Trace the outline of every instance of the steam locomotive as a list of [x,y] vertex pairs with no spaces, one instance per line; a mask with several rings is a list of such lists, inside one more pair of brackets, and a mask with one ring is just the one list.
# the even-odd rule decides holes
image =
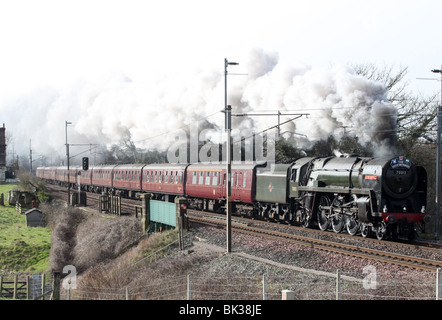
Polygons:
[[[364,238],[373,232],[378,239],[404,237],[411,239],[415,237],[417,224],[423,225],[431,220],[425,210],[427,190],[427,174],[423,167],[415,165],[406,157],[386,158],[367,158],[355,156],[347,157],[308,157],[300,158],[289,164],[244,163],[238,164],[233,163],[231,173],[231,199],[233,212],[242,215],[309,227],[317,225],[321,230],[331,230],[336,233],[346,230],[350,235],[361,234]],[[84,171],[79,167],[70,168],[68,181],[67,167],[37,167],[37,176],[53,183],[74,185],[79,181],[83,189],[96,192],[118,193],[128,197],[136,197],[142,193],[151,193],[154,199],[173,201],[176,196],[185,196],[188,200],[189,206],[203,210],[224,211],[226,200],[226,164],[147,164],[96,166]]]
[[410,160],[403,157],[393,158],[325,157],[323,158],[301,158],[290,164],[278,164],[271,170],[258,173],[256,198],[261,212],[271,217],[278,215],[285,220],[295,221],[308,228],[315,221],[321,230],[331,229],[338,234],[345,228],[350,235],[355,235],[359,232],[365,238],[373,231],[378,239],[401,236],[410,239],[415,237],[417,223],[428,223],[430,219],[425,210],[426,202],[427,174],[423,167],[414,165]]

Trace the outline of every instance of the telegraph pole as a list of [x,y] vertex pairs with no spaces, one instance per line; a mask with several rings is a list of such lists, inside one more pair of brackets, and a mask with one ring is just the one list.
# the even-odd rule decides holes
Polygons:
[[68,198],[67,203],[69,207],[70,204],[70,175],[69,171],[70,167],[69,152],[69,148],[67,132],[67,128],[69,124],[73,124],[71,122],[65,121],[65,126],[66,144],[66,148],[67,166],[67,173],[68,191]]
[[227,69],[229,65],[237,65],[240,63],[233,62],[229,62],[226,58],[224,62],[225,82],[225,129],[227,133],[226,152],[227,171],[226,192],[226,219],[227,223],[226,228],[227,253],[231,252],[232,233],[231,226],[231,163],[231,154],[230,150],[231,146],[231,106],[227,106],[227,77],[228,73]]
[[436,216],[435,235],[435,239],[438,240],[440,239],[440,212],[441,190],[441,138],[442,116],[442,65],[440,69],[436,69],[430,70],[434,73],[441,73],[441,100],[438,106],[437,111],[437,145],[436,166]]
[[30,139],[29,149],[30,151],[29,155],[30,167],[30,172],[32,175],[32,161],[33,163],[32,158],[32,145],[31,143],[32,139]]

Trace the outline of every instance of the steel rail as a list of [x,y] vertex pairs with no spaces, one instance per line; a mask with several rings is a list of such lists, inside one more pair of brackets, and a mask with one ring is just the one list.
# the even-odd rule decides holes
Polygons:
[[[439,261],[400,254],[373,249],[359,247],[352,245],[333,242],[319,239],[315,239],[297,235],[289,234],[277,231],[263,229],[249,226],[245,224],[232,222],[232,226],[236,231],[255,236],[260,235],[275,240],[286,241],[316,249],[361,258],[378,261],[390,264],[428,271],[433,271],[437,268],[442,268],[442,261]],[[189,220],[197,223],[208,224],[220,228],[224,228],[224,221],[221,219],[199,217],[188,215]]]

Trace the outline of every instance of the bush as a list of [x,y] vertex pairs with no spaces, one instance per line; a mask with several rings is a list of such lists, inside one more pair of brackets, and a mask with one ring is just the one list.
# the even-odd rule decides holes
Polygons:
[[49,225],[53,228],[51,240],[52,242],[51,250],[49,260],[51,270],[56,271],[62,271],[64,266],[73,264],[74,258],[74,250],[77,242],[76,235],[76,231],[79,224],[86,219],[86,214],[81,210],[73,208],[65,208],[59,207],[52,210],[51,212],[46,214],[49,220]]
[[74,251],[74,259],[73,263],[79,272],[105,261],[116,258],[138,242],[142,236],[142,232],[141,225],[136,218],[126,217],[118,217],[108,220],[104,220],[98,217],[93,217],[78,227],[77,232],[77,242]]

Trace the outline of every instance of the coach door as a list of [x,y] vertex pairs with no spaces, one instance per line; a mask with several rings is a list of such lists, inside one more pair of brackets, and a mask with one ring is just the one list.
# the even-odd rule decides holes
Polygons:
[[239,182],[240,181],[242,182],[243,171],[233,171],[232,174],[232,189],[231,187],[232,193],[232,199],[235,200],[241,199],[241,186]]

